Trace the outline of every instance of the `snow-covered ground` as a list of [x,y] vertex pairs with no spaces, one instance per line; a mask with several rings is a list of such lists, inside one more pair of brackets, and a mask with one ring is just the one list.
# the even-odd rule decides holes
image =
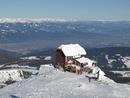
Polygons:
[[115,74],[121,74],[121,77],[130,77],[130,71],[109,71],[112,72]]
[[21,81],[23,78],[24,77],[23,72],[22,70],[14,69],[7,69],[3,70],[0,70],[0,87],[2,87],[2,85],[5,86],[7,81],[8,82],[11,81],[9,82],[13,81],[11,82],[16,81]]
[[34,75],[38,73],[38,70],[34,67],[24,66],[20,66],[17,64],[13,64],[11,65],[7,65],[3,67],[0,71],[0,88],[7,86],[7,85],[12,83],[16,81],[21,81],[25,78],[27,78],[32,75]]
[[127,65],[128,68],[130,68],[130,57],[129,56],[127,57],[123,57],[122,61],[123,61],[125,65]]
[[35,56],[31,56],[27,57],[21,57],[21,59],[26,60],[40,60],[40,58],[38,58]]
[[51,60],[53,58],[51,56],[47,56],[43,59],[46,60]]
[[9,79],[12,79],[14,81],[20,81],[21,80],[23,76],[23,72],[21,70],[13,69],[11,70],[0,70],[0,82],[5,82]]
[[107,81],[103,81],[101,82],[93,80],[89,83],[88,79],[83,75],[77,75],[72,73],[66,72],[62,72],[58,70],[55,69],[51,66],[45,65],[47,66],[42,65],[37,76],[34,76],[30,78],[13,84],[6,87],[2,89],[0,89],[0,98],[129,98],[130,94],[129,95],[130,89],[130,85],[122,84],[118,84],[113,82]]
[[41,57],[34,56],[30,56],[28,57],[22,57],[19,59],[26,60],[38,60],[42,59],[47,61],[52,59],[52,57],[50,56],[39,56]]
[[[118,60],[119,59],[121,59],[121,62],[125,64],[127,67],[128,68],[130,68],[130,57],[128,56],[125,57],[119,56]],[[115,59],[110,59],[106,58],[108,61],[109,66],[114,66],[112,64],[113,62],[117,62],[117,60]],[[119,54],[117,55],[116,53],[116,56],[121,55]],[[122,67],[123,67],[123,66],[122,65]]]

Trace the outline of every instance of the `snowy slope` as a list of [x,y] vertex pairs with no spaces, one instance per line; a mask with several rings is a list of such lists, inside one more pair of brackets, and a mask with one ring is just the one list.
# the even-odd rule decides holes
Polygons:
[[86,79],[83,75],[78,75],[66,72],[66,73],[60,71],[55,69],[54,68],[49,66],[45,66],[40,68],[40,71],[38,76],[33,76],[32,78],[18,82],[14,84],[8,86],[2,89],[0,89],[0,98],[96,98],[94,97],[99,98],[129,98],[130,94],[129,95],[130,90],[130,86],[128,85],[123,85],[115,83],[109,82],[110,81],[104,82],[100,82],[92,80],[89,84],[87,77]]

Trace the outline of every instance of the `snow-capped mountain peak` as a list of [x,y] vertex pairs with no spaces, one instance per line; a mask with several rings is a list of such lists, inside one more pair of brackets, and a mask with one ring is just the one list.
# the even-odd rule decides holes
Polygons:
[[48,22],[65,22],[69,20],[62,19],[58,19],[44,18],[35,19],[29,18],[1,18],[0,21],[0,23],[35,23]]

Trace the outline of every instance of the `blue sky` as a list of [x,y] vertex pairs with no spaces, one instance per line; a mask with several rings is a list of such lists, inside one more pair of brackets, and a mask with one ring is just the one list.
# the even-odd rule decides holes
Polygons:
[[90,20],[130,20],[130,0],[0,0],[0,18],[24,18],[28,17],[29,18],[54,18],[58,19],[60,18],[67,19],[71,19]]

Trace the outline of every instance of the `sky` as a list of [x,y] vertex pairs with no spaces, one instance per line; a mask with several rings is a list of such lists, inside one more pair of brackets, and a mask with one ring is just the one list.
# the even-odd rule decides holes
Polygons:
[[42,18],[67,19],[71,19],[88,20],[130,20],[130,0],[0,0],[0,18]]

